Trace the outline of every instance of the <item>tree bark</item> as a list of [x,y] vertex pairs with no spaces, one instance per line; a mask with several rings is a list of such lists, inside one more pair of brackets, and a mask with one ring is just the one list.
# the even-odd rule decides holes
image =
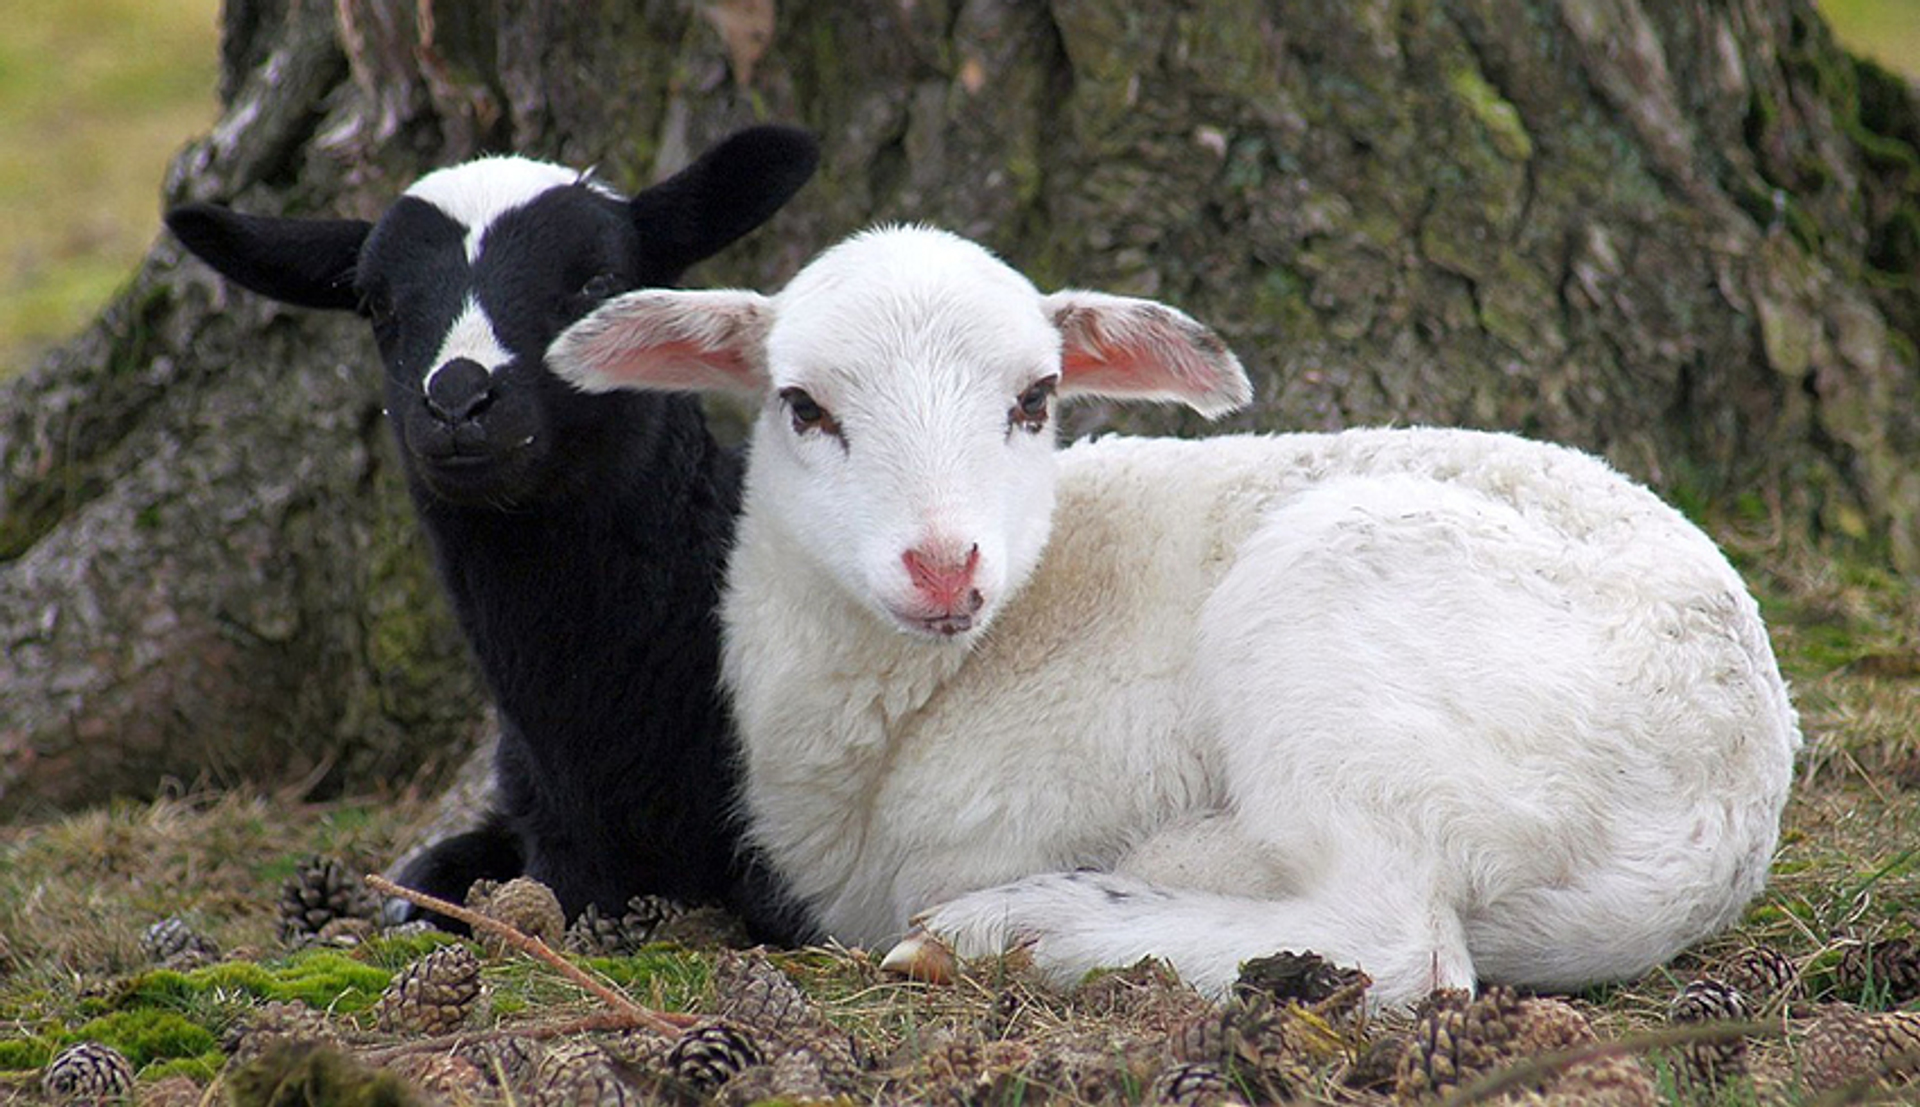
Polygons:
[[[1365,0],[1340,6],[1225,0],[1123,6],[1089,0],[849,0],[779,6],[769,42],[756,33],[765,0],[599,0],[463,5],[387,0],[231,0],[225,16],[223,120],[177,159],[165,200],[219,199],[259,212],[372,215],[420,171],[485,151],[514,150],[585,166],[624,187],[639,188],[740,124],[777,119],[812,126],[825,142],[823,175],[773,224],[694,277],[773,289],[813,251],[873,220],[927,220],[983,240],[1048,287],[1069,283],[1162,297],[1217,326],[1250,366],[1259,400],[1219,429],[1325,429],[1382,421],[1504,428],[1597,450],[1698,514],[1858,548],[1920,570],[1920,116],[1911,87],[1842,51],[1806,0]],[[164,240],[92,329],[4,388],[0,424],[0,816],[153,790],[162,780],[311,780],[315,789],[362,788],[456,759],[482,730],[483,698],[425,560],[378,407],[377,363],[359,321],[282,309],[227,287]],[[1199,423],[1172,411],[1088,410],[1076,425],[1190,434]]]

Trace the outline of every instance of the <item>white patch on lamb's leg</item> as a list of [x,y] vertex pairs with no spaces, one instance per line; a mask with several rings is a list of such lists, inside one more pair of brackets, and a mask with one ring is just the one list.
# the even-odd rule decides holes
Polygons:
[[1371,1000],[1381,1006],[1411,1004],[1438,987],[1472,989],[1475,975],[1458,919],[1437,900],[1374,883],[1330,903],[1310,898],[1259,899],[1159,887],[1115,873],[1082,871],[1041,875],[963,895],[922,914],[917,921],[964,958],[992,956],[1017,948],[1028,950],[1038,971],[1059,985],[1070,985],[1095,968],[1128,965],[1148,955],[1165,960],[1188,982],[1207,995],[1223,995],[1232,987],[1243,961],[1285,950],[1316,953],[1338,964],[1360,967],[1375,979]]

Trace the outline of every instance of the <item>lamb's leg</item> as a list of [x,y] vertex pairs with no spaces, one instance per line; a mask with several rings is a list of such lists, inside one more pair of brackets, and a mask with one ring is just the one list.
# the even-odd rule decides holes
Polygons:
[[962,957],[990,956],[1015,947],[1028,948],[1038,969],[1056,982],[1068,985],[1096,967],[1125,965],[1149,955],[1168,961],[1182,977],[1204,992],[1223,995],[1231,986],[1243,961],[1285,950],[1314,952],[1339,964],[1359,966],[1375,979],[1371,1000],[1380,1005],[1410,1004],[1437,988],[1472,988],[1475,976],[1459,918],[1435,896],[1383,873],[1331,875],[1326,894],[1268,899],[1158,886],[1136,877],[1105,872],[1048,873],[962,895],[923,914],[918,922]]

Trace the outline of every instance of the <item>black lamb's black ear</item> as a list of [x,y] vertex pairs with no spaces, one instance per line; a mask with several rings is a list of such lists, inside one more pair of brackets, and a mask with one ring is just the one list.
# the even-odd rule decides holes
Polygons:
[[808,181],[819,163],[819,145],[809,133],[790,127],[766,125],[749,128],[732,134],[674,176],[634,197],[629,206],[642,243],[644,263],[672,275],[715,253],[768,219]]
[[174,208],[165,214],[166,225],[193,253],[229,279],[254,292],[295,306],[327,310],[352,310],[358,306],[354,280],[358,255],[373,224],[359,220],[289,218],[243,214],[211,204],[195,203]]

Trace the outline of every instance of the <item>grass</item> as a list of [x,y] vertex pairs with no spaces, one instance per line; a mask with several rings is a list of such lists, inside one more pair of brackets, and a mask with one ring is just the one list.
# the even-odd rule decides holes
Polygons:
[[1872,58],[1892,70],[1920,81],[1920,4],[1912,0],[1816,0],[1816,7],[1832,26],[1841,41],[1860,54]]
[[[217,1042],[270,999],[303,1002],[368,1042],[368,1006],[399,969],[445,939],[382,940],[351,950],[290,951],[275,935],[277,889],[307,855],[324,852],[369,869],[394,853],[424,814],[419,800],[389,795],[305,806],[277,797],[220,793],[114,805],[45,823],[0,828],[0,937],[12,946],[12,971],[0,970],[0,1104],[32,1087],[39,1068],[59,1047],[88,1036],[117,1044],[139,1067],[144,1088],[231,1085]],[[1745,543],[1738,531],[1721,534],[1761,596],[1809,738],[1770,885],[1740,926],[1643,978],[1596,988],[1575,999],[1603,1040],[1667,1029],[1665,1009],[1681,984],[1751,946],[1771,947],[1794,962],[1816,998],[1889,1007],[1883,987],[1841,983],[1837,971],[1850,944],[1913,934],[1920,925],[1920,588],[1874,567]],[[1013,1102],[1063,1094],[1092,1071],[1107,1073],[1107,1101],[1139,1102],[1163,1055],[1139,1052],[1204,1007],[1148,969],[1132,968],[1063,994],[1028,982],[1016,961],[976,965],[955,986],[935,987],[885,979],[865,952],[818,948],[774,955],[822,1017],[858,1039],[871,1061],[862,1096],[884,1098],[925,1094],[967,1056],[995,1072],[986,1101]],[[717,1011],[717,950],[695,944],[582,962],[642,1001],[670,1010]],[[516,1031],[593,1014],[592,998],[543,967],[518,959],[487,963],[487,1012],[469,1033]],[[1302,1055],[1290,1061],[1295,1090],[1316,1102],[1381,1102],[1337,1083],[1365,1041],[1385,1040],[1402,1024],[1390,1019],[1362,1028],[1335,1022],[1286,1024]],[[1777,1011],[1764,1014],[1775,1033],[1750,1045],[1755,1077],[1704,1099],[1667,1077],[1665,1103],[1818,1103],[1800,1078],[1802,1019],[1785,1023]],[[148,923],[182,913],[227,951],[224,962],[183,972],[148,965],[138,939]],[[1672,1051],[1643,1052],[1653,1067],[1673,1067]],[[453,1102],[498,1102],[461,1092]]]
[[0,36],[0,174],[0,379],[21,370],[46,346],[80,329],[130,273],[159,230],[160,186],[168,159],[191,138],[209,129],[217,114],[218,0],[9,0],[5,34]]

